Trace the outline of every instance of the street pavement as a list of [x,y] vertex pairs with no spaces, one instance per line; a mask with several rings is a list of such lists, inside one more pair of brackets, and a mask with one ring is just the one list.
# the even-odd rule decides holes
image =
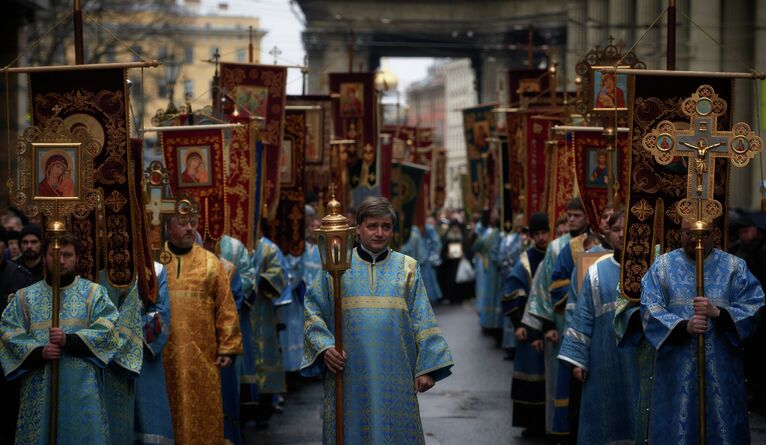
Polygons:
[[[495,340],[481,332],[472,300],[460,306],[437,305],[435,309],[438,321],[453,354],[455,364],[452,375],[427,392],[419,395],[421,414],[427,445],[450,445],[543,444],[543,440],[521,439],[521,430],[511,427],[511,411],[510,388],[513,362],[503,360],[504,352],[495,346]],[[245,431],[247,445],[321,445],[321,406],[322,390],[320,381],[304,381],[299,388],[291,390],[286,397],[284,413],[273,416],[269,429],[258,430],[248,427]],[[766,444],[766,416],[751,415],[752,444]]]

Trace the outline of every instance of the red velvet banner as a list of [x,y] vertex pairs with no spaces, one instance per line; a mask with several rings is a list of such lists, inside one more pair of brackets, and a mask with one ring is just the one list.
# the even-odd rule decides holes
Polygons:
[[230,236],[243,242],[251,252],[255,246],[256,223],[260,220],[255,217],[260,214],[260,209],[255,206],[261,203],[261,196],[256,195],[256,190],[263,189],[256,183],[262,176],[256,174],[260,166],[256,157],[257,123],[253,119],[241,116],[229,119],[244,125],[233,130],[227,154],[228,164],[228,173],[226,177],[225,195],[226,209],[226,233]]
[[562,137],[558,139],[555,148],[552,149],[553,153],[548,153],[549,164],[551,173],[548,177],[549,178],[548,191],[548,205],[547,212],[549,217],[549,221],[555,221],[561,216],[566,214],[566,208],[569,201],[574,195],[576,178],[575,169],[575,161],[572,147],[568,146],[566,139]]
[[286,96],[286,84],[287,68],[283,66],[223,63],[220,66],[220,88],[232,105],[226,110],[229,115],[252,116],[261,118],[260,134],[264,147],[265,176],[263,180],[263,202],[265,217],[275,218],[279,199],[279,159],[284,129],[284,116]]
[[224,139],[222,130],[189,129],[181,131],[160,131],[160,141],[172,191],[176,198],[187,197],[194,198],[199,206],[199,225],[198,229],[204,240],[218,240],[225,232],[226,221],[225,208],[224,152],[223,147]]
[[528,116],[525,123],[526,157],[525,180],[525,201],[524,208],[527,218],[532,214],[537,212],[546,211],[546,166],[547,160],[545,142],[549,136],[549,131],[552,121]]

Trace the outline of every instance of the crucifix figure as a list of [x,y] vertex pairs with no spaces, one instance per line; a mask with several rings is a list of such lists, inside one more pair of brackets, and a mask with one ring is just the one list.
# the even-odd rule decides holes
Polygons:
[[670,163],[677,157],[688,158],[687,198],[679,202],[679,213],[688,220],[710,222],[722,214],[722,207],[714,198],[715,158],[728,158],[734,166],[741,167],[746,165],[753,156],[761,151],[763,144],[762,139],[753,132],[746,123],[736,123],[730,131],[719,131],[717,127],[717,119],[727,111],[727,105],[709,85],[701,85],[692,96],[683,101],[681,108],[690,119],[690,126],[688,130],[678,130],[673,122],[663,121],[650,133],[644,136],[642,143],[644,148],[653,154],[658,163],[665,165]]

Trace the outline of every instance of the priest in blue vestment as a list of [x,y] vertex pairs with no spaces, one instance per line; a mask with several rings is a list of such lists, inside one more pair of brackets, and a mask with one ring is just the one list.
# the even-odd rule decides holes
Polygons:
[[[582,395],[579,406],[570,406],[574,410],[580,410],[579,426],[573,425],[573,430],[577,429],[577,443],[604,444],[619,442],[632,442],[634,438],[634,417],[630,415],[636,402],[635,388],[637,384],[636,361],[624,351],[618,351],[614,328],[615,306],[620,275],[620,258],[623,234],[624,212],[614,213],[609,222],[610,229],[607,235],[609,244],[616,247],[613,254],[607,253],[588,269],[579,294],[574,319],[566,330],[558,357],[582,385]],[[606,413],[623,413],[623,421],[615,422],[615,417]]]
[[541,436],[545,434],[545,377],[544,358],[542,352],[535,350],[531,345],[533,340],[542,338],[542,332],[526,326],[522,322],[523,311],[527,301],[533,277],[544,257],[550,233],[548,219],[546,213],[537,213],[530,216],[529,231],[534,244],[519,256],[518,260],[504,281],[503,288],[503,310],[515,329],[514,335],[517,341],[511,387],[511,397],[513,401],[513,426],[523,428],[522,437]]
[[136,445],[170,444],[174,442],[173,426],[168,398],[162,354],[169,337],[170,317],[170,304],[167,283],[167,271],[162,264],[155,262],[154,267],[157,278],[157,296],[155,302],[144,297],[141,312],[143,324],[143,361],[140,374],[135,381],[135,414],[134,437]]
[[[44,445],[49,443],[50,361],[59,360],[57,422],[57,444],[62,445],[98,445],[110,443],[109,427],[103,395],[102,371],[117,352],[118,340],[114,329],[118,316],[117,308],[112,304],[106,291],[102,286],[75,275],[78,254],[76,246],[77,240],[73,235],[66,233],[59,236],[60,250],[60,328],[51,328],[52,289],[48,281],[42,280],[13,294],[0,322],[0,363],[7,378],[21,380],[20,410],[15,443]],[[53,253],[51,238],[47,238],[43,245],[48,278],[52,276]]]
[[713,237],[710,233],[703,239],[704,253],[704,296],[696,296],[695,275],[695,241],[690,232],[690,224],[683,222],[681,233],[682,248],[660,256],[642,279],[641,312],[645,335],[656,351],[648,437],[650,443],[698,443],[699,415],[697,407],[698,400],[696,334],[703,334],[705,346],[705,396],[707,444],[741,444],[750,443],[741,343],[753,333],[756,323],[756,314],[764,304],[764,293],[759,283],[749,271],[744,261],[713,247]]
[[342,286],[344,350],[342,354],[334,349],[333,295],[330,276],[326,272],[314,283],[305,296],[305,351],[301,372],[306,376],[324,375],[323,445],[335,444],[335,372],[343,372],[343,404],[345,444],[401,444],[416,445],[425,443],[416,393],[427,391],[438,381],[450,375],[453,362],[446,342],[437,324],[422,281],[417,261],[388,248],[393,232],[395,213],[389,202],[381,197],[369,197],[357,210],[357,231],[361,245],[354,250],[350,268],[342,275]]

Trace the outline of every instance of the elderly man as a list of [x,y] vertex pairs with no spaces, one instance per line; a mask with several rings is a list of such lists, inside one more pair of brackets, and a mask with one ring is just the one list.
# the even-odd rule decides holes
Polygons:
[[382,197],[368,197],[357,210],[357,232],[361,245],[354,250],[350,269],[343,274],[342,281],[344,352],[334,350],[333,315],[333,298],[328,273],[313,282],[306,296],[305,307],[305,348],[301,372],[306,376],[324,375],[323,444],[335,444],[335,373],[343,372],[345,443],[352,444],[388,443],[395,444],[425,444],[416,393],[429,390],[435,382],[448,376],[453,363],[448,347],[436,323],[416,260],[388,248],[393,232],[395,214],[391,204]]

